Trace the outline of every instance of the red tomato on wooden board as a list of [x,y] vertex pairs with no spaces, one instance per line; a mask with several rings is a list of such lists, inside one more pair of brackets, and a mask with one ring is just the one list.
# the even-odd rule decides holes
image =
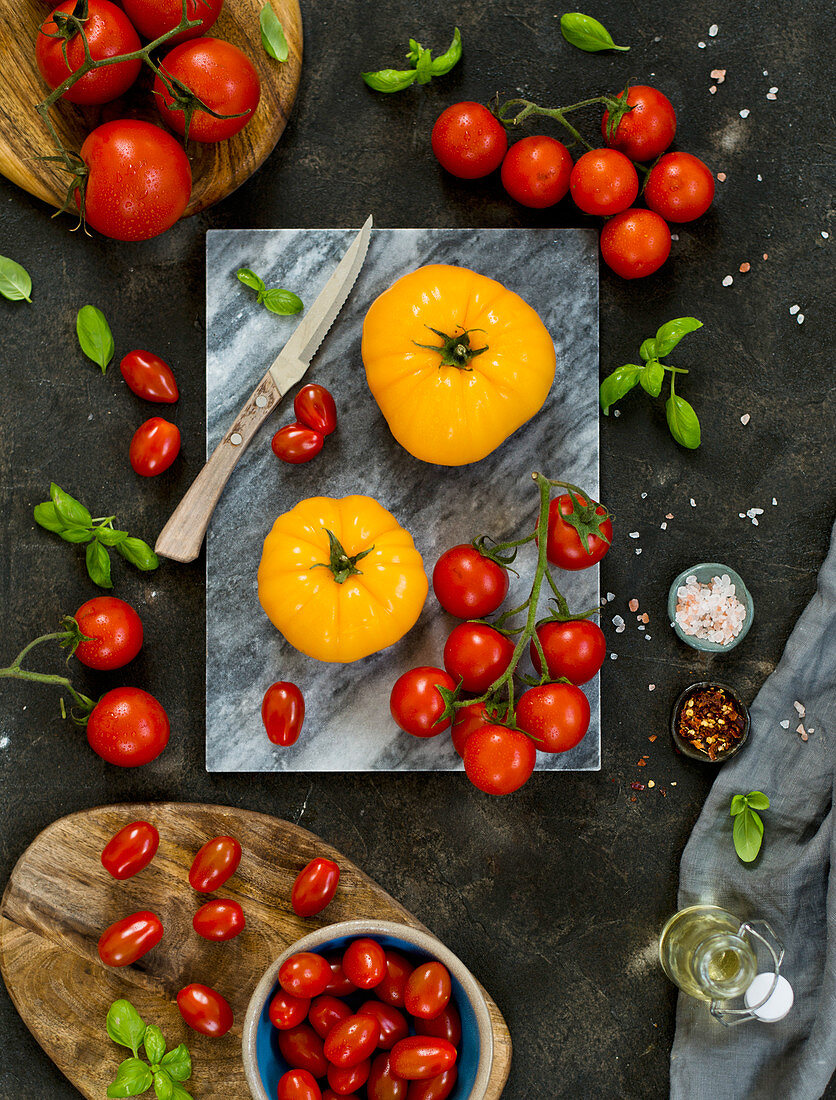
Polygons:
[[443,168],[458,178],[473,179],[484,177],[499,168],[507,149],[507,135],[504,127],[486,107],[477,102],[466,101],[448,106],[436,120],[432,131],[431,140],[433,152]]
[[395,1074],[409,1081],[426,1079],[435,1077],[449,1069],[455,1064],[457,1057],[456,1048],[443,1039],[414,1035],[398,1042],[390,1053],[390,1067]]
[[280,681],[271,685],[264,694],[262,705],[262,719],[269,740],[274,744],[284,747],[294,744],[298,739],[304,722],[305,710],[304,698],[299,688],[291,682]]
[[387,971],[386,956],[384,950],[378,942],[365,936],[353,941],[344,952],[342,965],[346,977],[356,986],[361,989],[370,989],[378,985],[385,978]]
[[462,1031],[461,1018],[457,1008],[453,1003],[449,1003],[445,1009],[437,1016],[431,1019],[416,1018],[414,1022],[415,1030],[417,1034],[443,1038],[458,1048],[461,1041]]
[[470,544],[459,544],[444,552],[437,561],[433,571],[432,580],[434,592],[442,607],[451,614],[463,619],[473,619],[482,618],[498,609],[507,595],[509,584],[507,571],[496,562],[481,553]]
[[92,750],[108,762],[123,767],[135,767],[151,762],[161,753],[168,743],[170,732],[169,720],[163,706],[152,696],[139,688],[123,687],[110,690],[104,695],[91,713],[86,726],[87,738]]
[[451,718],[442,718],[445,707],[444,700],[437,689],[439,685],[451,691],[455,689],[455,683],[451,676],[442,669],[431,666],[420,666],[403,673],[394,684],[390,697],[390,713],[399,728],[416,737],[426,738],[438,735],[450,725]]
[[399,1008],[404,1007],[404,993],[407,980],[413,969],[413,964],[401,954],[392,950],[386,950],[384,954],[386,971],[382,981],[374,988],[375,996],[386,1004]]
[[549,753],[563,752],[575,747],[583,738],[588,729],[590,718],[590,706],[585,694],[573,684],[559,683],[551,683],[527,689],[518,700],[516,714],[519,728],[532,736],[538,749]]
[[393,1073],[390,1062],[390,1053],[383,1052],[373,1059],[369,1077],[367,1083],[367,1090],[368,1100],[407,1100],[409,1082]]
[[324,387],[315,383],[311,383],[306,385],[299,391],[294,399],[294,411],[298,422],[326,436],[334,432],[337,425],[337,414],[335,401],[330,392]]
[[160,417],[153,417],[143,423],[136,431],[130,443],[129,458],[132,467],[137,474],[144,477],[152,477],[161,474],[171,466],[179,453],[181,445],[181,435],[177,426]]
[[468,739],[465,747],[464,760],[466,774],[475,786],[486,793],[497,795],[509,794],[518,789],[531,777],[536,761],[536,748],[530,738],[518,730],[491,723],[474,731]]
[[[344,1068],[354,1067],[368,1058],[376,1049],[379,1037],[379,1024],[374,1016],[357,1014],[349,1017],[331,1029],[324,1042],[324,1052],[327,1059],[332,1065]],[[328,1082],[335,1087],[332,1081]]]
[[557,139],[547,136],[528,136],[511,145],[502,163],[501,178],[503,186],[509,195],[520,204],[530,208],[541,209],[553,206],[565,196],[569,188],[573,163],[567,147]]
[[198,1032],[209,1037],[218,1038],[226,1034],[233,1025],[233,1013],[231,1007],[222,995],[210,987],[197,983],[193,983],[184,987],[177,995],[177,1004],[183,1018],[189,1027]]
[[[161,61],[160,69],[169,79],[173,78],[192,92],[212,111],[228,117],[218,118],[199,108],[192,115],[188,132],[188,140],[209,143],[225,140],[242,130],[254,113],[260,98],[260,79],[249,58],[236,46],[222,39],[203,37],[177,44]],[[152,86],[158,109],[164,122],[180,135],[185,135],[185,110],[178,109],[172,96],[158,75]]]
[[[587,618],[562,622],[551,620],[537,626],[536,632],[542,646],[549,676],[553,679],[567,678],[574,684],[583,684],[592,679],[600,669],[606,656],[606,641],[603,632],[597,624]],[[538,675],[542,670],[542,662],[533,639],[530,645],[530,657]]]
[[[597,505],[594,511],[599,534],[588,534],[585,549],[578,531],[563,517],[572,514],[574,506],[570,494],[563,494],[551,500],[549,508],[547,544],[547,558],[550,563],[570,571],[585,569],[599,562],[609,550],[612,538],[612,523],[603,505]],[[588,502],[583,496],[575,495],[582,509],[588,509]],[[597,523],[598,515],[602,520]]]
[[[51,89],[58,87],[85,63],[85,50],[81,35],[77,32],[68,37],[62,33],[55,19],[56,15],[71,16],[76,6],[75,0],[63,0],[42,23],[36,44],[36,61],[41,75]],[[109,0],[88,0],[88,15],[83,25],[91,56],[96,61],[138,51],[141,45],[138,35],[124,11]],[[89,72],[74,83],[60,98],[79,105],[99,105],[110,101],[125,93],[139,75],[142,63],[138,59],[107,65]]]
[[643,278],[652,274],[660,268],[668,258],[671,247],[670,231],[664,219],[652,210],[633,208],[618,214],[605,224],[601,234],[600,245],[603,259],[614,272],[625,279]]
[[312,952],[298,952],[287,959],[281,966],[278,973],[279,984],[287,992],[297,997],[315,998],[323,994],[331,979],[330,966],[323,957]]
[[277,1100],[322,1100],[322,1094],[316,1080],[307,1070],[293,1069],[284,1074],[279,1080],[277,1090]]
[[308,1014],[308,1018],[311,1025],[320,1037],[324,1040],[333,1028],[348,1019],[353,1013],[345,1002],[329,994],[324,994],[312,1000]]
[[246,921],[242,907],[237,901],[225,899],[216,899],[208,902],[199,908],[193,918],[193,930],[204,939],[214,942],[224,942],[237,936],[245,929]]
[[109,596],[100,596],[85,602],[76,612],[74,617],[83,635],[90,640],[80,642],[75,651],[76,656],[85,666],[99,670],[111,670],[123,667],[139,654],[143,641],[143,627],[139,616],[135,610],[123,600]]
[[407,1094],[407,1100],[446,1100],[452,1093],[456,1085],[458,1076],[458,1068],[454,1066],[435,1077],[424,1081],[411,1081]]
[[271,446],[274,453],[279,459],[290,464],[301,464],[309,461],[321,451],[324,444],[324,438],[322,434],[300,423],[292,423],[281,428],[276,432],[272,440]]
[[[131,21],[140,34],[150,40],[154,40],[180,24],[182,12],[182,0],[124,0],[123,6]],[[221,11],[223,0],[187,0],[186,10],[189,21],[199,20],[199,25],[181,32],[167,41],[166,46],[201,36],[215,23]]]
[[121,361],[120,370],[127,385],[136,395],[145,400],[156,403],[175,403],[179,397],[179,392],[173,372],[166,362],[153,353],[137,349],[126,354]]
[[629,208],[637,197],[639,190],[638,176],[635,167],[624,154],[614,149],[604,148],[585,152],[575,164],[571,172],[570,189],[573,200],[582,211],[590,215],[611,216]]
[[419,965],[415,968],[407,981],[405,989],[405,1007],[413,1017],[431,1019],[439,1015],[447,1006],[451,997],[452,987],[449,972],[440,962],[430,961]]
[[128,879],[142,870],[151,862],[159,846],[159,834],[157,828],[145,821],[137,821],[127,825],[116,833],[107,843],[101,854],[102,865],[112,877],[120,881]]
[[389,1050],[395,1043],[409,1034],[409,1027],[406,1017],[397,1009],[378,1000],[370,1000],[363,1003],[358,1010],[358,1014],[372,1016],[377,1020],[379,1027],[378,1047],[383,1050]]
[[278,1042],[280,1051],[284,1059],[292,1068],[305,1069],[318,1079],[326,1076],[328,1064],[323,1051],[323,1042],[310,1025],[303,1023],[293,1029],[278,1031]]
[[647,206],[669,222],[684,223],[698,218],[707,211],[713,200],[715,189],[714,177],[710,169],[698,158],[686,152],[667,153],[652,168],[645,184],[644,197]]
[[235,872],[240,862],[242,851],[240,843],[232,836],[220,836],[207,841],[196,855],[189,873],[189,881],[193,889],[200,893],[210,893],[220,888]]
[[287,993],[281,987],[272,998],[268,1010],[268,1016],[273,1026],[280,1030],[288,1030],[301,1024],[307,1019],[311,1004],[310,998],[299,998]]
[[608,136],[609,113],[605,111],[602,121],[602,133],[607,145],[620,151],[632,161],[652,161],[669,147],[676,133],[676,116],[673,106],[664,94],[649,86],[635,85],[628,89],[627,102],[632,109],[623,115],[612,137]]
[[163,926],[159,918],[152,911],[139,911],[114,923],[103,932],[98,942],[98,953],[105,966],[120,967],[131,965],[153,948],[160,942],[163,934]]
[[339,865],[324,857],[317,857],[308,863],[299,874],[294,882],[291,895],[291,905],[298,916],[308,917],[318,914],[331,902],[337,889],[340,877]]
[[483,703],[471,703],[456,709],[451,731],[454,748],[459,756],[463,758],[466,743],[471,734],[480,727],[492,723]]
[[482,694],[508,669],[514,650],[514,643],[505,635],[485,623],[461,623],[452,630],[445,644],[443,655],[445,668],[456,684],[461,680],[464,691]]

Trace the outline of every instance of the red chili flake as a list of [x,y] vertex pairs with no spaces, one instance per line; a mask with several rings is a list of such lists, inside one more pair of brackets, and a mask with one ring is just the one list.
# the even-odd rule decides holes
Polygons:
[[658,735],[649,735],[648,740],[651,742],[655,742],[655,739],[656,741]]
[[717,173],[717,177],[718,181],[723,182],[725,182],[727,178],[726,174],[722,172],[718,172],[720,173]]
[[704,688],[696,691],[684,700],[677,717],[677,731],[682,739],[713,760],[729,750],[743,736],[745,720],[732,696],[721,688]]
[[630,802],[633,803],[637,802],[637,799],[635,795],[634,795],[630,798]]
[[739,267],[739,273],[746,273],[750,271],[751,267],[750,263],[746,262],[742,262]]
[[763,256],[763,260],[765,261],[769,259],[768,253],[764,253]]
[[641,760],[637,761],[637,766],[642,767],[643,767],[647,766],[647,762],[646,759],[639,759]]
[[640,616],[641,622],[648,624],[650,620],[649,614],[646,612]]
[[638,782],[632,782],[630,788],[636,791],[641,791],[645,790],[645,784]]
[[664,787],[660,787],[659,789],[663,797],[667,797],[667,789]]

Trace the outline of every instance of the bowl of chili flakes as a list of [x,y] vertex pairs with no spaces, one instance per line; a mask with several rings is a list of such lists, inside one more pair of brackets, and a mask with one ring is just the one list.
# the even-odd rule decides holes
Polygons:
[[712,681],[701,681],[688,686],[677,698],[671,713],[671,733],[675,749],[682,754],[706,764],[721,764],[737,754],[748,740],[751,723],[748,709],[735,690],[727,685]]

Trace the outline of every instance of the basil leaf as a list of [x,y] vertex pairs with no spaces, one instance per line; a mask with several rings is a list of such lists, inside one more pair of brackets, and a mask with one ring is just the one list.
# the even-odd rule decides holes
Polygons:
[[659,397],[664,379],[664,367],[656,360],[652,359],[646,363],[639,376],[639,381],[643,389],[650,395],[654,397]]
[[174,1081],[184,1081],[190,1077],[192,1070],[191,1058],[188,1050],[185,1045],[181,1044],[167,1053],[162,1059],[161,1064]]
[[657,358],[662,358],[671,352],[685,335],[702,327],[702,322],[692,317],[684,317],[675,319],[664,324],[658,329],[655,340]]
[[156,569],[159,564],[159,559],[150,546],[142,540],[134,537],[128,537],[116,545],[117,552],[126,560],[141,570],[148,571]]
[[735,817],[733,832],[734,845],[737,853],[741,860],[745,862],[752,862],[757,856],[761,848],[763,833],[763,824],[761,818],[747,806],[740,814]]
[[48,530],[57,533],[61,532],[66,526],[57,511],[54,504],[50,501],[36,505],[33,511],[34,519],[39,525]]
[[415,65],[420,55],[420,51],[424,48],[415,39],[411,38],[409,40],[409,52],[404,56]]
[[31,303],[32,282],[29,273],[20,265],[8,257],[0,256],[0,295],[11,301],[25,300]]
[[730,811],[730,815],[735,816],[741,813],[746,808],[747,802],[746,798],[742,794],[737,794],[732,797]]
[[404,70],[384,69],[374,72],[361,73],[361,77],[370,88],[377,91],[387,93],[394,93],[409,87],[418,77],[417,69]]
[[116,1098],[130,1097],[140,1095],[151,1087],[153,1078],[150,1068],[142,1061],[137,1058],[129,1058],[120,1064],[115,1081],[109,1086],[106,1093],[107,1097]]
[[462,55],[462,45],[460,32],[458,26],[454,30],[454,35],[451,44],[445,52],[433,60],[430,67],[432,76],[438,76],[443,75],[450,71],[458,62]]
[[285,62],[289,54],[289,48],[286,40],[281,22],[271,4],[267,3],[262,7],[259,18],[262,44],[265,51],[269,56],[280,62]]
[[144,1022],[133,1005],[127,999],[118,999],[112,1003],[107,1013],[106,1024],[107,1033],[113,1041],[131,1049],[136,1057],[146,1029]]
[[431,61],[431,51],[423,47],[419,47],[419,54],[416,62],[417,82],[420,84],[426,84],[432,79]]
[[561,30],[565,39],[571,44],[587,52],[596,52],[609,49],[624,51],[629,50],[629,46],[617,46],[604,26],[596,19],[581,13],[564,13],[560,21]]
[[243,268],[237,271],[237,278],[243,283],[250,288],[260,292],[266,290],[265,285],[261,278],[254,272],[249,269]]
[[50,494],[51,500],[59,517],[67,527],[78,527],[85,526],[89,527],[92,523],[92,518],[88,510],[75,499],[54,483],[50,484]]
[[671,434],[676,441],[687,448],[692,449],[699,447],[701,438],[700,424],[696,413],[691,405],[677,394],[671,393],[666,403],[666,417]]
[[761,792],[757,791],[751,791],[746,797],[746,801],[749,807],[755,810],[764,810],[769,808],[770,804],[769,798]]
[[103,313],[93,305],[85,305],[78,311],[76,326],[79,342],[82,350],[86,356],[101,367],[102,373],[106,371],[107,367],[113,356],[115,348],[114,341],[109,325]]
[[642,342],[640,349],[640,357],[646,361],[659,357],[654,339],[649,338]]
[[82,544],[91,541],[94,537],[91,529],[82,527],[70,527],[58,532],[61,538],[65,541],[76,544]]
[[189,1093],[179,1085],[175,1083],[173,1086],[172,1100],[193,1100],[193,1096]]
[[112,588],[110,559],[106,549],[94,540],[88,545],[86,553],[86,562],[88,574],[95,584],[104,588]]
[[125,541],[129,534],[125,531],[117,530],[104,525],[94,527],[93,532],[97,540],[107,547],[114,547]]
[[291,315],[301,312],[304,307],[302,300],[295,294],[283,289],[264,290],[259,296],[261,303],[270,311],[279,315]]
[[643,368],[633,364],[628,364],[618,368],[603,381],[600,387],[600,402],[604,415],[608,415],[609,407],[619,400],[637,384]]
[[158,1100],[171,1100],[174,1094],[174,1085],[171,1078],[166,1071],[162,1070],[154,1071],[153,1078],[153,1087]]
[[153,1064],[160,1063],[165,1053],[166,1045],[161,1029],[155,1025],[149,1025],[146,1030],[144,1038],[144,1045],[146,1054],[149,1060]]

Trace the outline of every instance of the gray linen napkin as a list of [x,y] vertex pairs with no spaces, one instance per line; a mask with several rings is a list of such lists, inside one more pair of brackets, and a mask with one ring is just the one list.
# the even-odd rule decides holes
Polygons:
[[[836,527],[819,577],[817,591],[792,632],[779,665],[763,686],[751,708],[750,743],[720,771],[682,857],[680,872],[679,907],[704,902],[720,904],[740,919],[767,919],[787,948],[782,970],[794,988],[795,1002],[787,1018],[777,1023],[749,1022],[728,1030],[708,1015],[706,1003],[679,994],[676,1034],[671,1056],[671,1099],[683,1100],[818,1100],[836,1069],[836,860],[833,801],[836,754]],[[754,864],[744,865],[734,853],[729,805],[733,794],[761,790],[771,799],[770,809],[762,813],[765,829],[762,850]],[[799,721],[794,701],[805,706],[804,727],[815,729],[806,743],[795,731]],[[779,722],[788,719],[789,730],[782,729]]]

